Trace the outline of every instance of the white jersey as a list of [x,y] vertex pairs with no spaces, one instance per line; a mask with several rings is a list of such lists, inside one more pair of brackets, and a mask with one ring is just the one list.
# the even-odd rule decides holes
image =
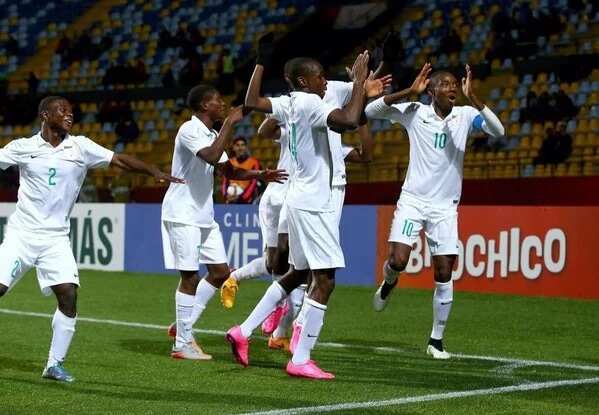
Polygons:
[[70,216],[88,169],[106,167],[111,163],[114,153],[84,136],[67,136],[56,148],[42,138],[40,133],[29,138],[16,139],[0,150],[0,168],[4,169],[15,165],[19,167],[20,180],[16,210],[9,219],[8,226],[18,231],[23,231],[42,236],[68,235],[70,231]]
[[438,205],[458,205],[461,195],[463,172],[463,163],[467,139],[474,120],[480,112],[471,106],[454,106],[449,115],[444,119],[438,116],[431,105],[414,102],[395,104],[388,106],[384,102],[382,97],[369,104],[366,108],[366,113],[369,118],[387,119],[394,123],[401,123],[407,130],[410,143],[409,165],[406,178],[402,188],[402,194],[408,194],[421,200]]
[[[208,128],[198,117],[192,115],[192,119],[181,125],[176,137],[173,157],[171,175],[185,179],[185,184],[170,183],[162,204],[162,220],[199,227],[212,227],[214,220],[213,194],[214,182],[214,166],[197,156],[198,152],[204,148],[211,146],[217,136],[217,132]],[[226,162],[228,158],[224,151],[218,163]]]
[[[328,130],[329,142],[333,163],[333,186],[344,185],[347,183],[346,178],[345,158],[354,148],[342,144],[341,134],[330,129]],[[338,108],[342,108],[350,101],[353,88],[353,82],[327,81],[327,88],[323,100],[327,103]]]
[[289,130],[289,147],[293,165],[292,174],[286,199],[287,206],[299,209],[324,212],[333,211],[332,194],[333,165],[329,143],[327,121],[329,114],[338,108],[323,101],[318,95],[304,92],[293,91],[289,97],[270,98],[274,118],[284,123]]
[[[285,125],[280,125],[280,137],[277,141],[280,146],[280,150],[279,159],[277,165],[277,169],[286,171],[291,176],[292,166],[291,157],[289,149],[289,137],[288,130]],[[281,206],[286,195],[289,183],[289,180],[282,183],[272,182],[269,183],[261,198],[269,197],[270,203],[275,206]]]

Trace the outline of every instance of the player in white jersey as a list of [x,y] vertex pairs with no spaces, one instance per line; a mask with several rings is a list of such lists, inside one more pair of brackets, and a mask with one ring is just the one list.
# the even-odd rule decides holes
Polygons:
[[[280,181],[286,179],[286,173],[279,170],[246,170],[232,166],[224,150],[232,136],[234,125],[243,118],[242,107],[235,107],[225,119],[226,105],[218,91],[210,85],[199,85],[191,89],[187,97],[187,104],[193,114],[191,119],[182,124],[176,136],[172,166],[172,171],[186,180],[186,186],[171,184],[164,198],[162,206],[162,233],[165,268],[179,270],[181,279],[175,294],[176,306],[176,323],[169,328],[169,334],[176,338],[171,354],[173,358],[197,360],[209,360],[211,356],[203,352],[194,339],[192,329],[210,300],[229,275],[226,252],[219,226],[214,219],[213,194],[215,169],[228,178],[242,180],[261,179],[267,181]],[[208,276],[200,280],[198,273],[200,263],[205,264],[208,270]],[[213,129],[214,123],[224,120],[220,133]]]
[[[466,64],[466,77],[462,79],[462,91],[472,106],[454,106],[460,87],[455,76],[441,70],[430,75],[431,65],[426,63],[410,88],[377,99],[367,106],[366,113],[369,118],[387,119],[394,123],[400,123],[406,128],[410,143],[410,158],[407,174],[393,219],[389,240],[389,256],[383,267],[384,280],[374,295],[373,304],[375,310],[381,311],[387,303],[392,288],[396,285],[400,272],[405,270],[413,246],[423,228],[433,258],[435,287],[433,302],[433,326],[426,352],[439,360],[451,357],[444,349],[442,340],[453,299],[452,271],[458,252],[458,215],[457,208],[461,194],[464,155],[468,136],[473,126],[481,126],[484,131],[493,136],[504,135],[504,127],[492,111],[482,103],[474,93],[470,67]],[[400,102],[408,96],[421,93],[427,89],[432,101],[429,105],[418,102]]]
[[[286,236],[279,236],[279,218],[287,190],[288,182],[281,183],[273,182],[268,185],[260,200],[259,207],[259,222],[263,240],[264,250],[264,255],[253,260],[236,270],[232,271],[230,276],[221,288],[221,301],[224,307],[228,309],[233,307],[238,289],[239,281],[251,279],[270,273],[276,279],[280,278],[288,269],[287,258],[287,241]],[[265,133],[280,145],[279,159],[277,165],[277,169],[284,170],[289,172],[291,167],[287,131],[277,120],[271,117],[267,117],[260,126],[258,130],[258,136],[265,136]],[[286,223],[284,215],[282,221]]]
[[70,135],[73,119],[72,107],[66,99],[56,96],[50,96],[41,100],[38,111],[41,122],[41,131],[32,137],[14,140],[0,150],[0,168],[5,169],[11,166],[19,166],[20,182],[16,210],[9,218],[5,239],[0,246],[0,297],[7,293],[29,269],[36,268],[39,285],[44,295],[55,294],[58,304],[52,322],[53,334],[47,364],[42,377],[71,383],[75,379],[64,369],[63,364],[75,330],[77,289],[79,285],[78,270],[69,239],[71,213],[88,170],[113,165],[129,171],[145,173],[161,181],[184,183],[131,156],[115,153],[95,143],[87,137]]
[[316,342],[323,323],[326,305],[334,287],[335,268],[344,267],[344,258],[339,242],[339,231],[332,182],[333,168],[328,133],[329,126],[339,130],[357,127],[367,95],[381,94],[384,86],[382,81],[371,81],[366,89],[368,52],[359,56],[354,89],[349,102],[342,110],[324,102],[326,83],[321,64],[309,58],[294,58],[285,67],[292,90],[290,98],[260,98],[261,79],[264,69],[259,59],[249,85],[245,103],[247,107],[272,114],[283,122],[290,132],[290,150],[294,166],[286,199],[289,231],[289,256],[290,270],[281,280],[273,282],[254,310],[242,325],[233,327],[227,332],[226,339],[231,343],[234,355],[238,362],[245,366],[249,363],[249,337],[253,329],[265,319],[279,301],[304,282],[311,270],[312,280],[310,292],[302,307],[304,325],[294,329],[294,335],[298,340],[292,358],[285,369],[289,375],[319,379],[333,379],[334,375],[320,369],[310,357],[310,352]]

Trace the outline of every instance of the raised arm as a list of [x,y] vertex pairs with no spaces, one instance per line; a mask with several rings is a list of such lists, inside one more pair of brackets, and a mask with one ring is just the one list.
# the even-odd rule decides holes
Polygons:
[[466,71],[466,77],[462,78],[462,90],[465,97],[469,100],[473,107],[477,109],[480,115],[483,120],[482,129],[493,137],[503,136],[505,133],[505,129],[498,117],[476,96],[472,83],[472,72],[468,63],[465,67]]
[[161,171],[156,166],[150,165],[139,159],[133,156],[125,154],[117,154],[115,153],[110,164],[129,172],[146,174],[155,178],[160,183],[168,182],[179,183],[185,183],[184,180],[171,176]]
[[248,88],[245,99],[244,105],[249,109],[267,113],[271,113],[272,111],[271,101],[260,95],[262,80],[264,71],[264,67],[270,63],[274,49],[274,35],[270,33],[261,38],[259,41],[256,63]]
[[232,109],[229,114],[225,119],[217,137],[211,145],[203,148],[197,152],[197,156],[199,157],[208,163],[215,165],[218,163],[224,151],[225,147],[233,135],[234,126],[243,118],[242,106],[239,106]]

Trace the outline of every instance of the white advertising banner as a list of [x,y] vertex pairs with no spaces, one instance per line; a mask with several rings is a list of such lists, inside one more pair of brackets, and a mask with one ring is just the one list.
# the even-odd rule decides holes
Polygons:
[[[125,204],[112,204],[90,203],[88,204],[75,204],[71,218],[71,231],[70,236],[72,249],[80,269],[91,269],[111,271],[124,271],[125,220]],[[14,212],[16,205],[12,203],[0,203],[0,240],[4,239],[8,217]]]

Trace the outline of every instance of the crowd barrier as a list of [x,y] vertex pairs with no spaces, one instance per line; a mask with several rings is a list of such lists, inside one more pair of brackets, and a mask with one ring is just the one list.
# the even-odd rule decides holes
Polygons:
[[[513,294],[599,299],[599,256],[594,252],[599,244],[599,207],[462,206],[459,210],[459,258],[453,273],[456,290]],[[71,219],[71,242],[73,251],[81,269],[159,273],[167,273],[163,264],[160,224],[160,204],[76,204]],[[345,253],[346,267],[336,273],[338,284],[363,285],[372,286],[380,281],[382,264],[388,254],[387,239],[395,206],[348,205],[344,208],[341,224],[341,242]],[[223,235],[230,265],[236,268],[261,255],[263,248],[256,205],[216,205],[215,214]],[[430,252],[424,237],[416,243],[405,272],[401,277],[401,286],[432,289],[433,283]],[[0,208],[0,240],[4,237],[8,217],[15,209],[15,204],[1,203]]]

